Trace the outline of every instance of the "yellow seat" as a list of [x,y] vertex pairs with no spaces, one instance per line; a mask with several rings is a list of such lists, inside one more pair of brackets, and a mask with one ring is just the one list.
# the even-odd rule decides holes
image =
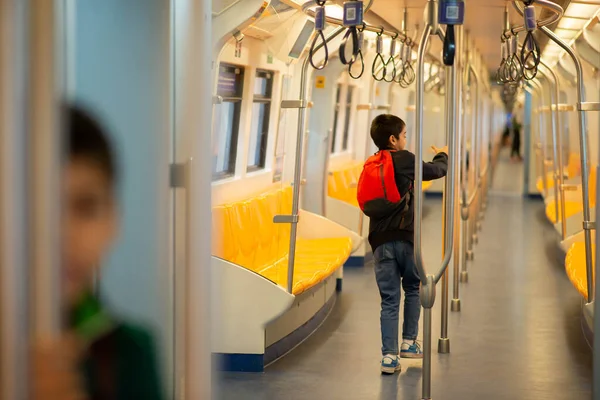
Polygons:
[[[273,216],[280,214],[290,214],[292,210],[292,186],[287,186],[247,200],[213,207],[212,214],[213,255],[244,267],[257,273],[283,287],[287,287],[289,254],[290,224],[273,224]],[[297,238],[295,254],[293,294],[297,295],[321,282],[330,276],[343,265],[349,256],[352,248],[352,241],[350,237],[310,239]]]
[[569,178],[571,178],[582,175],[581,174],[581,166],[579,154],[575,153],[570,153],[567,167],[567,171]]
[[433,184],[433,181],[424,181],[422,184],[422,190],[425,191],[429,189]]
[[[546,174],[546,188],[549,190],[553,188],[554,188],[554,181],[553,172],[552,174],[551,172]],[[542,177],[538,177],[537,181],[536,182],[536,187],[538,191],[538,192],[543,193],[544,191],[544,185]]]
[[[587,289],[587,281],[585,255],[585,244],[582,242],[575,242],[567,252],[565,260],[565,266],[566,272],[570,280],[573,285],[583,297],[587,299],[588,292]],[[592,256],[595,261],[595,246],[593,243],[592,248]],[[592,271],[594,279],[595,273],[596,272]]]
[[357,194],[357,190],[356,186],[362,170],[362,163],[353,161],[335,170],[330,171],[328,177],[328,196],[350,204],[358,208]]
[[[581,202],[565,201],[565,211],[566,219],[578,213],[583,211],[583,206]],[[546,207],[546,215],[549,221],[555,224],[563,219],[556,217],[556,212],[555,201],[551,201]],[[560,214],[561,210],[560,209],[560,201],[559,204],[559,208],[558,213]]]
[[[581,167],[579,154],[575,153],[570,153],[567,165],[567,174],[568,178],[573,178],[581,175]],[[548,190],[554,188],[554,178],[552,172],[548,172],[546,176],[546,184]],[[536,183],[536,187],[539,192],[543,193],[544,189],[542,177],[538,177]]]
[[[596,199],[596,168],[591,168],[588,182],[590,207],[595,207]],[[565,216],[568,218],[578,213],[583,211],[583,205],[582,201],[565,201]],[[554,199],[548,203],[546,207],[546,215],[550,222],[555,223],[562,221],[562,218],[556,216],[556,199]],[[560,201],[559,204],[559,215],[560,213]]]

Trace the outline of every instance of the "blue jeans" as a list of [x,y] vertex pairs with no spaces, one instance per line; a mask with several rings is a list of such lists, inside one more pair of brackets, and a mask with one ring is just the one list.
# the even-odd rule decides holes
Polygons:
[[375,264],[375,274],[381,297],[381,318],[382,354],[398,355],[399,351],[398,341],[399,319],[399,309],[401,297],[401,285],[405,293],[403,330],[402,337],[407,340],[416,340],[418,332],[418,325],[421,309],[419,293],[420,279],[414,260],[414,252],[412,243],[400,241],[386,243],[377,247],[374,254]]

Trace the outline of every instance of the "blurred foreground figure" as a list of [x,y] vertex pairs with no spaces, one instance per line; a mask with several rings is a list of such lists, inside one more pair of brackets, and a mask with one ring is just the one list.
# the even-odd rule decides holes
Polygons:
[[82,110],[71,106],[66,111],[66,143],[69,152],[64,165],[63,186],[63,223],[62,278],[63,302],[67,331],[57,343],[36,343],[33,364],[33,400],[75,400],[86,399],[119,400],[132,399],[156,400],[163,399],[153,342],[149,332],[109,315],[93,292],[93,278],[112,244],[118,229],[116,196],[117,170],[111,146],[103,129],[98,122]]

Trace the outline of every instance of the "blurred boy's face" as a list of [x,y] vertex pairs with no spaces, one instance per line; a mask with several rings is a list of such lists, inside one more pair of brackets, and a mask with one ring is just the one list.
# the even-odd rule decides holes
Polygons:
[[64,178],[63,245],[63,278],[62,283],[65,300],[70,304],[76,302],[85,291],[91,288],[94,273],[112,242],[116,233],[116,209],[112,185],[105,173],[94,163],[86,159],[74,158],[67,164]]
[[392,148],[398,151],[403,150],[404,150],[406,146],[407,138],[406,125],[402,130],[397,139],[394,135],[390,136],[390,144]]

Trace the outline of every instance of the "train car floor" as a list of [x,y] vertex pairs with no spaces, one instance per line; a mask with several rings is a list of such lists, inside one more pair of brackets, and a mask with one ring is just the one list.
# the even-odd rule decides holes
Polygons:
[[[475,260],[469,264],[469,282],[460,286],[462,311],[449,313],[450,354],[437,354],[437,345],[440,329],[441,291],[438,286],[438,297],[434,308],[432,398],[442,400],[568,400],[589,398],[591,391],[591,353],[584,340],[580,327],[581,299],[566,277],[564,270],[547,251],[556,243],[555,231],[543,218],[542,201],[492,195],[475,250]],[[241,373],[220,373],[215,378],[215,399],[274,400],[326,399],[337,400],[412,400],[421,399],[421,361],[403,361],[401,374],[383,377],[380,373],[379,297],[371,264],[362,269],[347,269],[344,273],[344,287],[331,314],[318,331],[290,353],[259,374]],[[429,199],[428,204],[431,210],[424,223],[425,262],[430,271],[439,264],[441,253],[441,200]]]

